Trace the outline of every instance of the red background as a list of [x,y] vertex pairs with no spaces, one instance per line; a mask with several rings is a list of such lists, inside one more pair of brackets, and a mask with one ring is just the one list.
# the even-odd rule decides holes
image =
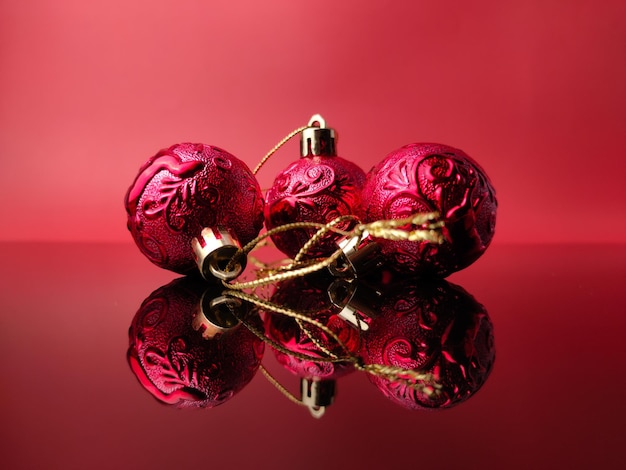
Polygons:
[[[140,165],[159,149],[181,141],[199,141],[223,147],[253,167],[276,142],[318,112],[340,133],[339,154],[368,169],[395,148],[416,141],[437,141],[463,149],[483,165],[497,189],[500,206],[496,242],[620,242],[626,240],[623,187],[626,112],[626,3],[622,1],[441,1],[297,1],[111,0],[105,1],[33,0],[0,2],[0,147],[2,167],[0,240],[129,241],[122,200]],[[269,187],[275,174],[297,156],[297,143],[291,142],[258,174],[262,187]]]

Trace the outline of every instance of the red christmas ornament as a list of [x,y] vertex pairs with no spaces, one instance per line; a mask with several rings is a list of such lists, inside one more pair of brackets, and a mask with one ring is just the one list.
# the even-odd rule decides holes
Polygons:
[[448,408],[464,401],[476,393],[488,378],[495,360],[495,350],[492,324],[484,307],[463,289],[445,281],[427,281],[412,279],[391,287],[380,305],[380,316],[371,321],[369,330],[364,333],[362,356],[366,364],[378,364],[397,367],[431,375],[432,379],[424,388],[413,387],[400,378],[393,380],[370,374],[368,378],[393,402],[410,409],[429,409]]
[[[231,398],[248,384],[259,368],[265,344],[244,326],[235,326],[236,322],[223,321],[226,304],[237,299],[220,297],[221,289],[214,287],[207,289],[208,285],[201,280],[187,277],[175,280],[153,292],[142,304],[135,316],[129,331],[130,343],[127,357],[132,370],[143,387],[161,402],[181,408],[210,408],[221,404]],[[247,319],[261,329],[260,318]],[[244,308],[231,303],[229,309]]]
[[[301,158],[290,165],[277,176],[272,186],[266,195],[265,222],[268,229],[294,222],[316,222],[325,224],[342,215],[356,214],[360,204],[360,194],[365,181],[365,173],[356,165],[336,155],[336,134],[334,129],[327,128],[324,119],[318,115],[314,115],[309,122],[309,126],[301,134]],[[299,229],[272,235],[272,240],[279,249],[292,259],[317,230],[314,229]],[[333,235],[328,237],[307,254],[312,257],[324,256],[333,252],[336,248]],[[339,227],[348,228],[349,224]]]
[[[194,272],[197,264],[205,277],[214,276],[224,269],[239,246],[244,245],[257,236],[263,224],[263,197],[257,181],[245,163],[222,149],[202,144],[181,143],[160,151],[142,166],[138,175],[126,194],[125,205],[128,216],[128,227],[137,245],[145,256],[157,266],[184,274]],[[242,271],[246,260],[238,260],[233,271],[222,275],[227,278],[234,277]]]
[[405,146],[391,153],[369,172],[367,182],[363,191],[362,216],[365,222],[387,219],[400,219],[418,212],[438,212],[445,224],[444,235],[447,241],[440,245],[424,242],[379,240],[384,255],[400,272],[408,272],[423,276],[444,277],[469,265],[482,255],[489,245],[494,234],[497,204],[494,189],[485,173],[477,163],[460,150],[441,144],[418,143]]

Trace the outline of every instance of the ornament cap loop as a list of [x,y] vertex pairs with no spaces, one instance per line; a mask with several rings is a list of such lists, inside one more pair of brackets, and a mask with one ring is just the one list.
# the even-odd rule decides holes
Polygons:
[[337,135],[334,129],[326,127],[326,122],[320,114],[314,114],[309,121],[308,127],[303,130],[301,134],[301,157],[322,156],[336,156],[336,141]]
[[217,279],[229,281],[235,278],[243,272],[247,263],[247,259],[243,254],[234,259],[240,251],[240,244],[225,228],[221,227],[215,228],[204,228],[199,237],[193,238],[192,243],[192,247],[198,267],[203,277],[207,280]]

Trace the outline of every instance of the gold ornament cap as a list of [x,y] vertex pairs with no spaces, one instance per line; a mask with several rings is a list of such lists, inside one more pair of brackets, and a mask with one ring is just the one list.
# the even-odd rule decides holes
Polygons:
[[235,238],[225,227],[205,227],[199,236],[192,239],[192,249],[198,267],[203,277],[208,281],[216,279],[228,281],[234,279],[242,273],[246,266],[246,256],[240,256],[236,259],[232,259],[238,255],[241,247],[239,243]]
[[307,127],[301,133],[301,157],[322,156],[336,156],[336,143],[337,135],[334,129],[326,127],[325,119],[320,114],[315,114],[310,119]]

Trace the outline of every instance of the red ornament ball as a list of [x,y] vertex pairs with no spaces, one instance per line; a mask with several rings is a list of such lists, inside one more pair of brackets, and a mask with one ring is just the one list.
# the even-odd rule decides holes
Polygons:
[[418,212],[438,212],[445,224],[444,230],[445,242],[440,245],[424,242],[379,240],[384,256],[400,271],[424,276],[443,277],[468,266],[481,256],[489,245],[494,235],[497,204],[494,188],[484,171],[475,161],[462,151],[442,144],[414,143],[403,147],[391,153],[369,172],[362,196],[362,210],[361,215],[365,222],[389,219],[401,219]]
[[[210,408],[224,403],[245,387],[258,371],[264,350],[264,343],[242,325],[210,339],[203,338],[203,332],[194,326],[194,317],[200,313],[202,296],[219,297],[221,289],[213,286],[214,291],[205,291],[209,285],[197,278],[188,277],[176,280],[156,290],[145,299],[135,316],[129,330],[130,345],[127,356],[130,367],[143,387],[162,403],[181,408]],[[260,318],[248,319],[260,329]]]
[[[301,141],[301,158],[278,174],[272,186],[266,195],[265,222],[268,229],[293,222],[313,222],[325,224],[339,216],[348,215],[356,215],[360,206],[360,196],[366,177],[364,171],[352,162],[336,155],[335,139],[336,135],[334,129],[325,127],[325,122],[321,116],[315,115],[309,123],[309,127],[303,130]],[[318,229],[311,228],[286,231],[273,235],[272,240],[280,251],[293,258]],[[336,240],[340,237],[330,233],[321,243],[317,244],[307,253],[307,257],[317,257],[329,255],[336,250]],[[354,224],[339,224],[337,228],[348,229]],[[312,126],[316,121],[321,127]]]
[[197,269],[190,241],[206,227],[225,227],[240,244],[244,245],[256,237],[263,225],[263,198],[258,182],[245,163],[224,150],[204,144],[181,143],[160,151],[143,165],[126,195],[125,204],[128,217],[128,227],[138,247],[149,260],[158,266],[183,274],[191,273]]

